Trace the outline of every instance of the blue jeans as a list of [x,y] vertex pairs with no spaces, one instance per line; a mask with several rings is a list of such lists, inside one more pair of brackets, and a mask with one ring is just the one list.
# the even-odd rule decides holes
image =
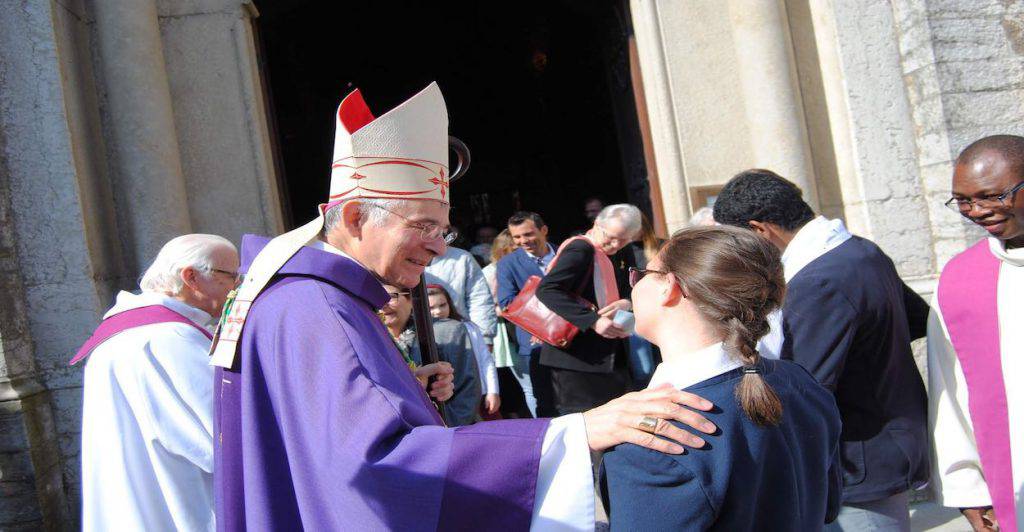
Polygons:
[[512,372],[522,389],[527,406],[534,417],[555,417],[559,414],[554,410],[553,394],[550,368],[539,364],[541,346],[536,346],[529,355],[515,355]]
[[649,341],[636,334],[632,334],[628,339],[629,359],[628,357],[629,367],[635,389],[642,389],[646,387],[652,376],[654,369],[654,357],[653,346]]
[[532,357],[530,355],[524,356],[517,353],[513,355],[513,366],[511,369],[514,376],[522,389],[526,403],[531,415],[537,418],[537,402],[533,391],[533,387],[530,372],[530,362]]
[[825,526],[824,530],[828,532],[861,531],[910,532],[909,507],[909,491],[878,500],[856,503],[848,503],[843,505],[836,521]]

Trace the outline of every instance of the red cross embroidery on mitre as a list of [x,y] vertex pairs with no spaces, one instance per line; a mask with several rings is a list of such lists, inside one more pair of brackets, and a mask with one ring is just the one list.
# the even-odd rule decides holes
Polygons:
[[444,198],[446,197],[447,188],[449,187],[449,180],[444,168],[442,167],[439,173],[439,177],[435,177],[428,180],[430,182],[441,187],[441,197]]
[[[332,169],[345,168],[349,169],[353,172],[348,178],[357,181],[372,177],[361,173],[357,170],[377,166],[383,166],[397,165],[410,166],[424,170],[431,176],[425,179],[435,187],[430,189],[405,192],[374,189],[361,185],[349,189],[343,192],[330,195],[331,200],[344,196],[357,188],[361,188],[369,192],[398,196],[409,196],[425,194],[432,192],[440,187],[442,198],[446,198],[449,181],[445,166],[432,161],[416,159],[390,158],[383,158],[371,156],[364,157],[347,157],[332,164]],[[371,162],[359,163],[348,159],[375,159]]]

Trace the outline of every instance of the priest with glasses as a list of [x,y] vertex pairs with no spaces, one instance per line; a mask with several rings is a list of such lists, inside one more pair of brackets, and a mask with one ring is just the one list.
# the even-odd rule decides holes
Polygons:
[[952,181],[952,197],[945,204],[985,230],[989,235],[951,260],[942,270],[928,325],[929,426],[933,437],[933,484],[942,505],[960,508],[974,530],[1017,530],[1024,518],[1024,389],[1012,377],[1024,374],[1024,331],[1020,296],[1024,295],[1024,136],[996,135],[973,142],[957,158]]

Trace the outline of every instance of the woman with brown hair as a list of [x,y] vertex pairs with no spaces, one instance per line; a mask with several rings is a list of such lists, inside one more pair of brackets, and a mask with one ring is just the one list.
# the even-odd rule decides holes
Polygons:
[[[819,530],[838,511],[839,480],[835,464],[841,423],[833,397],[807,371],[790,362],[760,358],[756,349],[757,340],[768,331],[767,315],[781,305],[786,288],[778,248],[753,233],[729,227],[697,227],[677,232],[645,269],[630,271],[637,331],[661,348],[664,362],[656,369],[649,387],[669,386],[698,394],[714,402],[719,409],[708,416],[721,430],[705,438],[707,446],[676,456],[654,453],[633,444],[621,445],[605,455],[603,480],[612,529],[659,530]],[[655,432],[663,422],[644,416],[637,424]]]
[[516,245],[511,236],[507,228],[498,233],[491,244],[490,253],[490,262],[482,268],[483,273],[493,296],[497,300],[497,263],[505,256],[515,251]]

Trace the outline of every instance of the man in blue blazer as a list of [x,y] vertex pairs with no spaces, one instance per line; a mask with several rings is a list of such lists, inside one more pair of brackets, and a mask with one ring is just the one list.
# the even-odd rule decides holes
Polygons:
[[[502,308],[508,307],[519,293],[531,275],[544,276],[547,268],[555,256],[555,250],[548,241],[548,228],[540,215],[534,212],[518,211],[508,219],[508,229],[518,249],[502,258],[497,264],[497,303]],[[516,327],[518,351],[513,372],[523,391],[529,409],[535,417],[553,417],[557,415],[553,408],[549,373],[539,362],[540,342],[533,339],[528,332]]]
[[798,362],[835,395],[842,419],[841,458],[843,469],[843,507],[836,522],[827,530],[909,530],[908,492],[925,484],[928,480],[927,425],[927,400],[923,381],[913,360],[910,342],[926,329],[927,303],[902,282],[891,259],[872,242],[850,234],[841,222],[815,215],[797,186],[768,170],[753,169],[738,174],[723,188],[713,208],[716,222],[753,230],[780,248],[788,288],[780,320],[773,324],[775,336],[781,337],[780,357]]

